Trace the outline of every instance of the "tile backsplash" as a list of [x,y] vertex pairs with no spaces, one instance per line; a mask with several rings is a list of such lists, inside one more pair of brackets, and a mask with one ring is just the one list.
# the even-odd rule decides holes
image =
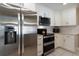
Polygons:
[[77,26],[66,26],[60,27],[60,32],[66,34],[79,34],[79,25]]

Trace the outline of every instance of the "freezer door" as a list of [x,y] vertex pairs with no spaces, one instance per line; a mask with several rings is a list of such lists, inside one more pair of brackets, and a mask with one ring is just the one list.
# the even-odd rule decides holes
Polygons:
[[[3,15],[0,11],[0,56],[18,56],[19,54],[18,50],[19,50],[18,46],[19,48],[19,41],[18,34],[19,36],[18,31],[18,18],[17,14],[9,14],[3,13]],[[13,30],[5,29],[6,26],[12,27],[15,29]],[[0,9],[1,9],[1,8],[0,7]],[[6,12],[7,12],[7,11],[6,10]]]

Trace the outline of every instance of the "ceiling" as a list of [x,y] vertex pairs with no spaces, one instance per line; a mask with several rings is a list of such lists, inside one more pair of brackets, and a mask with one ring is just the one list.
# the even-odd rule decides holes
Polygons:
[[55,10],[61,10],[65,8],[76,6],[79,6],[79,4],[77,3],[68,3],[65,5],[62,4],[64,3],[39,3],[39,4],[47,7]]

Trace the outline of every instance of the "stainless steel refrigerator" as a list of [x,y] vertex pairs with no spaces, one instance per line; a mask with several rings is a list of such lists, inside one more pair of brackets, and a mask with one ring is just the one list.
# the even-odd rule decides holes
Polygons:
[[[29,11],[26,9],[24,9],[20,6],[16,6],[12,4],[8,3],[3,4],[5,3],[0,3],[0,56],[36,56],[37,54],[37,17],[36,12],[30,11]],[[24,5],[22,4],[24,3],[20,4],[20,5]]]

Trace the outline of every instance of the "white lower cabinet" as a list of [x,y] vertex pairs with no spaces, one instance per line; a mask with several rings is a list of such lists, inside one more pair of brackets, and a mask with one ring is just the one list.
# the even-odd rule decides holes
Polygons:
[[79,35],[67,35],[59,34],[55,34],[55,48],[60,47],[73,52],[76,52],[76,50],[78,47],[78,42],[79,38],[76,37],[79,37]]
[[55,34],[55,48],[59,47],[63,47],[64,42],[62,36],[63,38],[63,36],[59,34]]
[[64,44],[63,48],[65,48],[66,49],[74,52],[76,47],[75,46],[75,39],[76,41],[75,36],[71,35],[63,35],[64,39]]
[[43,54],[43,35],[37,35],[37,55],[39,56]]

